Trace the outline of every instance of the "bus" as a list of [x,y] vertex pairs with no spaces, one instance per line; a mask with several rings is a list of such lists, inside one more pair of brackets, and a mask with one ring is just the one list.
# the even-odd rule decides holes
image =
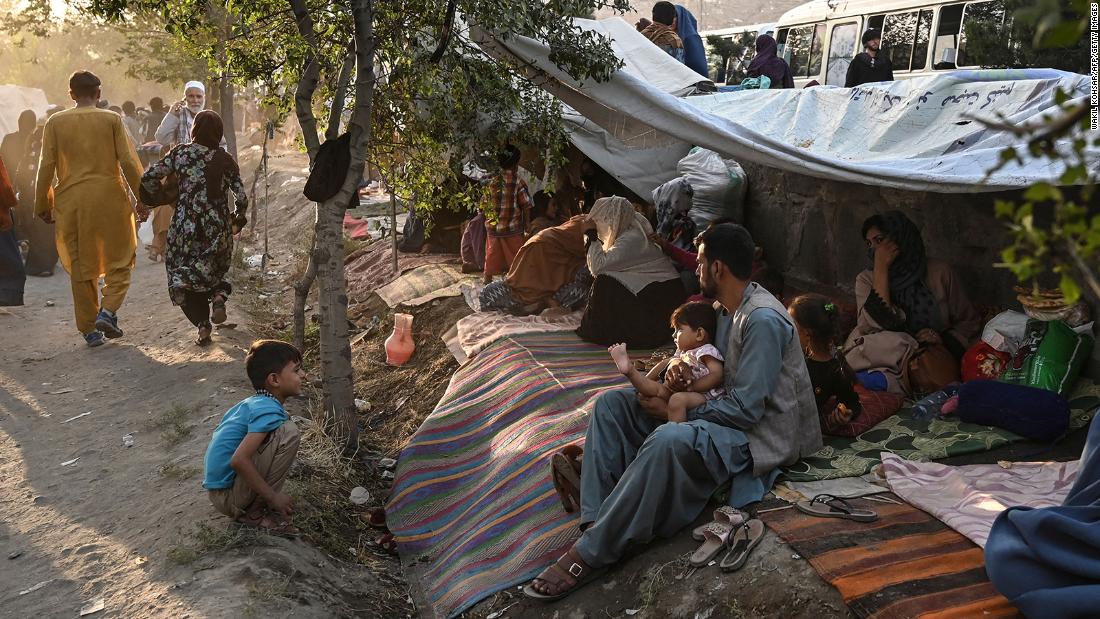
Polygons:
[[712,70],[716,64],[721,65],[721,59],[711,47],[708,41],[709,36],[718,36],[729,41],[741,43],[744,48],[741,54],[727,59],[724,72],[719,65],[717,74],[712,75],[716,85],[729,84],[739,84],[747,76],[746,72],[755,52],[755,39],[762,34],[775,35],[775,23],[764,23],[700,32],[708,59],[714,59],[710,62]]
[[849,65],[856,54],[862,51],[861,34],[871,27],[882,32],[882,50],[891,60],[895,79],[907,79],[932,75],[949,70],[977,68],[981,60],[966,55],[965,26],[967,19],[1005,21],[1004,0],[955,1],[913,0],[814,0],[786,12],[775,25],[779,54],[786,59],[794,75],[795,86],[801,88],[812,82],[828,85],[844,86]]

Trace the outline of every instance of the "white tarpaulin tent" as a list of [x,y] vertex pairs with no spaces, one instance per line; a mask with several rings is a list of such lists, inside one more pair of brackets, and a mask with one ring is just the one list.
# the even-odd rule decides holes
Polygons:
[[27,109],[33,110],[39,118],[44,117],[48,107],[48,103],[44,92],[39,89],[6,84],[0,86],[0,137],[16,131],[18,127],[18,118],[23,111]]
[[[563,101],[577,113],[567,117],[575,145],[642,197],[661,183],[675,176],[675,161],[695,144],[729,157],[815,177],[919,191],[946,192],[984,192],[1023,187],[1042,180],[1057,180],[1062,168],[1040,160],[1010,165],[986,179],[986,173],[998,163],[1002,149],[1021,141],[1011,133],[989,129],[976,119],[1003,119],[1016,126],[1056,112],[1055,91],[1060,88],[1080,100],[1089,96],[1089,77],[1051,70],[959,71],[928,78],[867,85],[856,90],[824,86],[801,90],[746,91],[680,98],[697,80],[679,82],[661,73],[678,64],[662,52],[643,63],[634,60],[607,82],[578,82],[551,62],[546,45],[522,36],[499,37],[474,26],[469,34],[488,54],[521,65],[534,82]],[[599,22],[576,20],[580,27],[614,33],[613,47],[619,53],[641,35],[623,30],[617,17]],[[1100,153],[1091,151],[1092,160],[1100,166]]]

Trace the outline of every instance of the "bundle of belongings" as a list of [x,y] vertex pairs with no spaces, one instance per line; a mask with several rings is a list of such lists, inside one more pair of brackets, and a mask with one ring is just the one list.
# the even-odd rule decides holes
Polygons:
[[962,361],[962,385],[953,385],[922,400],[914,408],[915,413],[929,416],[955,413],[961,421],[1005,429],[1034,441],[1048,443],[1056,441],[1066,433],[1070,419],[1070,406],[1067,399],[1089,358],[1094,343],[1092,322],[1085,323],[1087,312],[1077,312],[1070,320],[1041,320],[1019,312],[1007,311],[998,315],[987,323],[981,340],[968,350]]

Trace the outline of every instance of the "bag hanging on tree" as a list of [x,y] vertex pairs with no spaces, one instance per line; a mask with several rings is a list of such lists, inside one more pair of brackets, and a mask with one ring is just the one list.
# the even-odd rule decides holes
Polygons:
[[1063,395],[1071,389],[1089,357],[1093,344],[1093,339],[1090,335],[1077,333],[1062,321],[1047,321],[1030,320],[1028,324],[1023,342],[1000,379],[1005,382],[1048,390]]
[[965,422],[1002,428],[1034,441],[1048,443],[1053,442],[1065,434],[1069,427],[1070,407],[1067,400],[1059,394],[1047,390],[995,381],[978,380],[964,384],[959,391],[958,417]]

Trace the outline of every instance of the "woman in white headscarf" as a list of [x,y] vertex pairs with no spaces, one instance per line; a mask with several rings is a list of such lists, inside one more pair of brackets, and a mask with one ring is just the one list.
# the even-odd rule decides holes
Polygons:
[[629,348],[655,348],[670,341],[669,317],[687,296],[675,267],[659,247],[649,240],[653,230],[648,220],[636,212],[628,199],[616,196],[597,200],[589,215],[587,261],[590,272],[595,279],[578,334],[584,340],[603,345],[625,342]]

